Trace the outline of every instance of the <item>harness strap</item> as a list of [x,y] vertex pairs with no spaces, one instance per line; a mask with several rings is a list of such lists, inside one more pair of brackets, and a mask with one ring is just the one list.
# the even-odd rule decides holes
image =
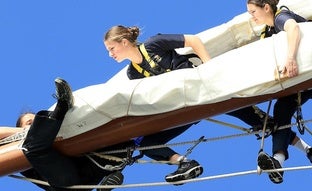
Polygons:
[[[280,13],[282,10],[284,8],[288,10],[290,9],[286,6],[282,5],[276,12],[275,14],[275,18],[279,13],[280,15]],[[266,34],[266,31],[268,27],[267,25],[266,28],[265,26],[260,35],[260,39],[264,39]]]
[[298,131],[299,131],[302,136],[304,133],[305,128],[306,128],[303,122],[303,118],[301,106],[301,94],[302,93],[298,92],[297,105],[297,115],[296,119]]
[[144,57],[148,62],[150,64],[151,68],[154,68],[157,64],[149,57],[151,56],[149,56],[144,44],[141,44],[139,47],[139,48],[142,53]]
[[204,136],[201,136],[194,144],[194,145],[187,150],[186,154],[181,157],[179,161],[180,162],[181,162],[186,158],[187,158],[188,155],[192,153],[193,149],[200,143],[203,141],[204,141]]
[[150,73],[141,67],[140,68],[139,64],[132,62],[131,63],[136,70],[140,73],[144,75],[146,77],[150,77]]
[[[140,52],[142,53],[145,59],[149,64],[151,68],[153,68],[157,65],[156,64],[150,57],[151,56],[149,56],[144,44],[141,44],[139,47]],[[151,75],[151,73],[142,68],[139,64],[135,63],[132,62],[132,64],[137,71],[142,74],[146,77],[152,76]]]
[[[131,147],[127,147],[126,149],[127,151],[127,155],[126,158],[120,158],[115,156],[107,155],[102,155],[98,153],[94,152],[90,154],[86,154],[85,156],[89,158],[92,162],[100,168],[104,170],[112,171],[125,169],[124,168],[128,165],[131,165],[138,160],[144,156],[142,151],[136,156],[132,157],[133,151],[135,150],[135,146]],[[104,159],[111,161],[119,162],[119,164],[117,165],[105,164],[104,166],[102,165],[94,159],[92,158],[91,154]]]
[[127,156],[126,161],[125,161],[127,165],[131,165],[138,160],[144,156],[143,152],[141,151],[139,151],[140,154],[136,156],[132,157],[133,151],[135,150],[135,146],[131,147],[128,147],[127,150]]
[[104,165],[104,166],[99,163],[89,155],[84,155],[88,158],[98,167],[103,170],[112,171],[120,170],[124,169],[127,164],[126,161],[125,161],[121,159],[121,161],[119,165],[113,165],[115,166],[108,164]]
[[[151,68],[155,68],[156,66],[160,66],[159,65],[155,63],[153,59],[152,60],[148,53],[145,47],[144,43],[142,43],[139,47],[140,52],[143,54],[144,58],[149,64]],[[138,72],[142,74],[146,77],[150,77],[151,76],[155,74],[151,73],[151,71],[148,71],[142,68],[139,64],[133,62],[131,63]],[[169,72],[171,70],[169,69],[164,69],[165,72]]]

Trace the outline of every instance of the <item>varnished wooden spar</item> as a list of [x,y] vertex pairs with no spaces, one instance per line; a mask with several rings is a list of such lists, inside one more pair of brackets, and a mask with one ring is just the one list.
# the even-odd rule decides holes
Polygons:
[[[145,116],[140,116],[122,117],[114,120],[93,130],[71,138],[55,142],[54,146],[56,149],[65,154],[75,156],[129,140],[132,137],[151,134],[159,132],[159,131],[204,119],[210,117],[228,112],[236,109],[255,104],[274,99],[296,93],[300,91],[312,88],[312,79],[306,81],[276,93],[244,98],[235,98],[216,103],[197,106],[186,107],[182,109],[160,114]],[[0,155],[0,176],[2,176],[17,172],[30,168],[30,164],[23,154],[22,150],[16,149]],[[1,146],[0,145],[0,150],[5,149],[11,146],[20,144],[20,141]]]
[[217,115],[229,112],[236,109],[270,100],[292,94],[302,90],[312,88],[312,79],[273,94],[268,94],[259,96],[243,98],[235,98],[216,103],[188,107],[174,111],[160,114],[145,116],[139,116],[123,117],[112,121],[95,129],[77,136],[55,143],[56,148],[67,155],[77,155],[122,142],[129,140],[129,138],[156,133],[162,130],[169,128],[174,127],[193,122]]
[[[144,135],[152,134],[168,128],[175,127],[231,111],[243,107],[255,104],[287,95],[295,93],[298,91],[308,89],[312,87],[312,79],[311,79],[292,87],[276,93],[244,98],[235,98],[215,103],[187,107],[165,113],[145,116],[133,116],[121,117],[113,120],[92,130],[67,139],[55,142],[55,148],[67,155],[78,155],[101,148],[126,141],[133,137]],[[234,22],[230,22],[225,25],[222,25],[212,29],[220,35],[211,35],[210,30],[197,35],[203,38],[207,49],[213,57],[220,55],[230,50],[251,42],[258,39],[257,32],[250,24],[244,13],[243,17],[237,17]],[[17,142],[0,146],[0,176],[2,176],[21,171],[31,167],[29,163],[18,146],[21,142]],[[294,11],[298,10],[304,17],[311,18],[311,1],[301,0],[292,0],[289,8]],[[5,148],[15,145],[13,150],[5,152]]]

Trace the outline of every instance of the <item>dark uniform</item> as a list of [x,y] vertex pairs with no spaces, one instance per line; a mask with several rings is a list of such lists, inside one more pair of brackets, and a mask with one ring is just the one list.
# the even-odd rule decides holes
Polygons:
[[[150,38],[144,43],[144,47],[149,57],[148,59],[144,54],[144,50],[139,46],[140,51],[142,55],[143,59],[142,63],[139,63],[139,69],[136,68],[136,63],[130,63],[127,72],[129,79],[139,79],[144,77],[157,75],[174,70],[182,69],[187,68],[193,68],[194,64],[189,60],[189,56],[185,55],[179,55],[175,50],[175,49],[184,47],[185,43],[184,35],[180,34],[159,34]],[[262,127],[265,115],[258,115],[259,111],[255,111],[255,107],[250,106],[250,107],[243,108],[236,111],[230,112],[227,114],[236,117],[240,119],[246,123],[251,126],[258,126]],[[148,137],[144,138],[142,143],[150,145],[149,141],[154,142],[158,140],[158,144],[160,142],[165,143],[179,135],[192,126],[194,124],[189,124],[173,129],[169,131],[161,132],[161,137],[157,134],[153,135],[151,139],[148,139]],[[163,153],[167,153],[166,156],[170,156],[169,154],[173,155],[175,152],[168,148],[159,149],[159,156],[162,156]],[[151,157],[155,159],[157,153],[153,152],[154,153],[145,152],[146,155]],[[169,153],[169,149],[171,150]]]
[[[275,122],[278,127],[291,124],[291,120],[293,115],[297,110],[298,104],[298,94],[294,94],[288,96],[277,99],[276,104],[275,102],[273,114]],[[280,31],[284,31],[284,25],[286,21],[290,19],[294,19],[298,23],[303,22],[307,22],[306,19],[292,12],[293,11],[283,9],[276,14],[274,21],[274,27],[265,26],[266,27],[263,33],[263,38],[269,37],[280,32]],[[272,152],[274,155],[278,151],[283,151],[287,160],[289,156],[288,153],[288,146],[292,143],[294,138],[296,137],[296,133],[289,128],[278,130],[272,134],[273,140],[272,139],[273,145]],[[308,90],[301,92],[301,105],[308,101],[312,96],[312,90]]]

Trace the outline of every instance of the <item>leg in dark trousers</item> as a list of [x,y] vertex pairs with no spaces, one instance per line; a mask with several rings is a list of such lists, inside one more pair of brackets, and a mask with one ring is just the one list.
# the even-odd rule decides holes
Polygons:
[[[273,116],[277,126],[278,127],[291,124],[291,121],[292,117],[297,110],[298,102],[298,97],[297,93],[292,95],[288,96],[278,99],[274,106]],[[278,130],[272,134],[272,139],[273,145],[272,150],[273,154],[277,153],[279,151],[283,151],[285,154],[286,159],[288,159],[289,155],[288,154],[288,145],[290,145],[296,135],[296,133],[289,128],[285,128],[287,129]],[[309,100],[312,96],[312,90],[308,90],[301,93],[301,105],[302,105]]]
[[240,109],[227,113],[226,114],[237,118],[241,120],[247,124],[252,127],[257,126],[258,126],[262,127],[265,117],[266,113],[259,109],[259,108],[252,106],[248,106],[250,107],[247,107]]
[[[141,146],[143,147],[150,146],[165,144],[168,142],[181,134],[191,127],[194,123],[186,125],[183,126],[168,130],[162,131],[158,133],[150,135],[144,137],[140,145]],[[170,157],[177,153],[170,148],[168,147],[164,147],[155,149],[148,150],[144,150],[143,153],[146,156],[155,160],[169,160]]]
[[[34,169],[45,179],[54,187],[64,187],[77,184],[81,181],[78,175],[78,171],[72,160],[68,157],[61,154],[55,151],[52,146],[55,138],[58,132],[62,122],[55,119],[49,118],[49,112],[42,111],[37,114],[33,123],[30,128],[25,141],[24,140],[23,147],[26,149],[24,153]],[[68,189],[63,189],[59,188],[59,191]]]

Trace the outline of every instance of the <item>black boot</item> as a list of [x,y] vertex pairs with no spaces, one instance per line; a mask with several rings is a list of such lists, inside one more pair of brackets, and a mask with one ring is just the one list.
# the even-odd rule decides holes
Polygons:
[[64,80],[60,78],[56,78],[55,80],[56,92],[55,96],[57,100],[57,104],[53,112],[51,113],[50,117],[59,120],[63,120],[68,110],[72,108],[74,103],[74,99],[72,93],[71,88],[68,83]]

